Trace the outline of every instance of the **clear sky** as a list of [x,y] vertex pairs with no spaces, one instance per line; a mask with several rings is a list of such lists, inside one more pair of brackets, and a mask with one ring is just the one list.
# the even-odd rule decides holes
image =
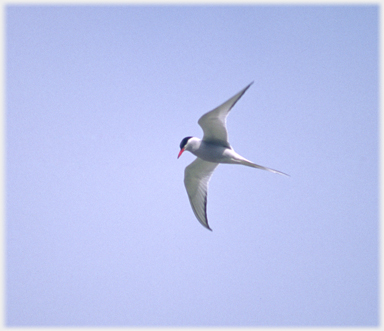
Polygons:
[[[51,6],[18,6],[6,6],[6,322],[8,326],[376,326],[378,321],[378,6],[159,6]],[[233,96],[253,80],[253,84],[233,108],[228,118],[229,141],[237,152],[253,162],[288,173],[290,178],[243,166],[219,165],[211,179],[208,197],[208,217],[212,232],[204,228],[194,216],[183,184],[184,168],[196,158],[186,151],[178,161],[179,143],[186,136],[203,137],[197,122],[200,116]]]

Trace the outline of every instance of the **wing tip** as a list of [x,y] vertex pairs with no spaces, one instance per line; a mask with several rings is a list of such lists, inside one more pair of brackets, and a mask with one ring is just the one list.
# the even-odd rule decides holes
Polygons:
[[207,229],[211,231],[212,231],[212,230],[209,225],[208,222],[207,215],[206,217],[206,212],[205,210],[205,215],[204,220],[203,220],[198,217],[197,218],[202,225]]
[[209,227],[208,220],[206,216],[206,212],[205,211],[205,215],[204,219],[201,219],[197,213],[196,213],[194,209],[195,215],[199,222],[200,222],[202,226],[211,231],[213,230]]

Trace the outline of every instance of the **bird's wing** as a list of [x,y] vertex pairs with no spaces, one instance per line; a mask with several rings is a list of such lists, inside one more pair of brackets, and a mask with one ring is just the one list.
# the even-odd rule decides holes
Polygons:
[[206,208],[207,204],[207,196],[208,184],[213,172],[218,165],[218,163],[214,163],[205,161],[199,158],[195,158],[197,159],[185,168],[184,182],[191,205],[193,210],[196,217],[203,226],[210,230],[208,223]]
[[245,92],[253,83],[253,82],[246,87],[234,96],[220,106],[205,114],[199,119],[198,123],[202,128],[204,133],[203,140],[207,142],[211,142],[220,144],[226,147],[230,148],[226,126],[226,118],[230,110]]

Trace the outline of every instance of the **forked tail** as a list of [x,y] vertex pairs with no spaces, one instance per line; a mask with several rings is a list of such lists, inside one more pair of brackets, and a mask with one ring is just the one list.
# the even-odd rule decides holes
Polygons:
[[259,165],[256,164],[250,161],[243,159],[245,160],[239,160],[241,164],[251,167],[260,169],[265,170],[270,172],[280,174],[280,175],[291,176],[283,172],[269,168]]

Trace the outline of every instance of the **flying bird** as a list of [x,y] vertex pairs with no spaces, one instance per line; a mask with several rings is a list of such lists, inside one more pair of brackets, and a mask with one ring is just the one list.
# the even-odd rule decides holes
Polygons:
[[236,153],[229,143],[226,125],[226,119],[229,112],[235,104],[253,83],[251,83],[227,101],[211,111],[206,113],[198,120],[198,124],[202,127],[204,134],[202,139],[190,136],[181,140],[178,159],[184,151],[188,151],[198,157],[192,163],[185,168],[184,182],[189,199],[193,210],[196,217],[203,226],[212,231],[208,224],[207,213],[207,193],[209,181],[216,167],[221,163],[234,164],[238,164],[269,171],[278,174],[289,176],[282,172],[255,164]]

